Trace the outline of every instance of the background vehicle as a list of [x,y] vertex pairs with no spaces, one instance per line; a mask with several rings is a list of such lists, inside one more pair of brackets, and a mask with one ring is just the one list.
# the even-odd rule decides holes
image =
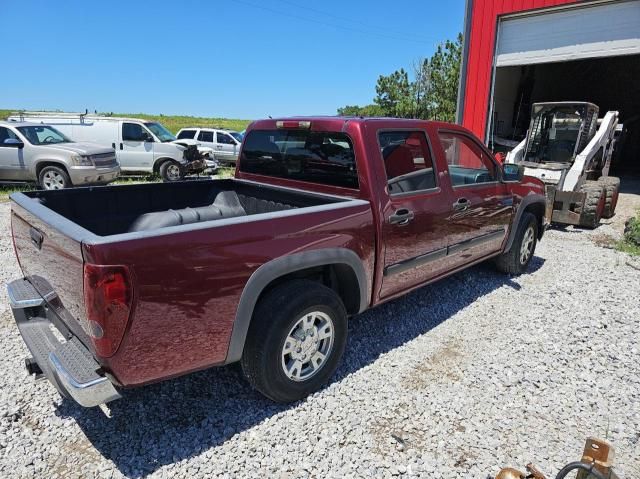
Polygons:
[[546,184],[547,214],[553,222],[585,226],[592,228],[597,227],[602,217],[609,218],[614,215],[618,198],[620,178],[608,176],[615,143],[615,137],[618,124],[618,112],[610,110],[600,122],[598,118],[599,109],[595,104],[584,102],[560,102],[556,103],[537,103],[532,106],[531,122],[526,138],[507,155],[506,162],[524,166],[525,174],[537,177]]
[[0,122],[0,181],[18,182],[25,181],[36,181],[43,189],[58,189],[81,185],[106,184],[116,179],[120,171],[114,150],[90,143],[75,143],[51,126],[24,122]]
[[213,149],[215,158],[222,164],[235,166],[237,161],[243,136],[238,132],[230,130],[211,128],[182,128],[176,135],[178,139],[195,139],[202,145]]
[[176,137],[160,123],[133,118],[121,118],[82,114],[35,112],[25,112],[8,117],[10,121],[30,121],[51,124],[75,141],[91,141],[114,149],[123,172],[136,173],[159,173],[165,181],[176,181],[182,179],[185,175],[203,173],[207,168],[216,169],[215,162],[211,158],[212,150],[198,146],[198,142],[187,140],[176,141]]
[[[26,363],[31,372],[44,375],[62,392],[88,407],[119,397],[117,388],[139,386],[211,366],[240,361],[246,377],[255,388],[275,401],[295,401],[320,388],[335,372],[346,344],[347,317],[482,261],[493,259],[500,270],[515,274],[525,272],[544,230],[544,184],[535,178],[521,178],[520,169],[511,165],[500,167],[485,146],[467,130],[455,125],[414,120],[335,118],[260,120],[249,127],[234,179],[109,187],[97,191],[77,190],[12,194],[12,233],[24,277],[7,286],[17,325],[33,357]],[[49,330],[52,322],[68,340],[62,345]]]

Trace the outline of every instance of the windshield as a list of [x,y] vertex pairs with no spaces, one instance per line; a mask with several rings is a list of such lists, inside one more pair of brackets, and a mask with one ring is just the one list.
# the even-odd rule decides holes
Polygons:
[[229,132],[229,134],[235,138],[238,142],[242,142],[244,136],[243,133],[235,132]]
[[170,142],[176,140],[175,136],[161,124],[157,122],[149,122],[144,125],[162,142]]
[[580,108],[563,106],[562,107],[544,108],[540,107],[534,114],[530,130],[530,137],[527,148],[525,161],[536,162],[556,162],[565,163],[574,161],[575,150],[579,135],[583,126],[585,112]]
[[36,145],[56,144],[65,143],[70,143],[71,140],[54,128],[49,126],[28,126],[16,127],[27,139],[31,144]]

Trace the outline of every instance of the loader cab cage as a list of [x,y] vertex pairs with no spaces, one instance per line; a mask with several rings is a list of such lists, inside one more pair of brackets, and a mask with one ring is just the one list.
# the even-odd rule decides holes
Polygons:
[[572,163],[579,152],[583,150],[596,133],[599,108],[592,103],[580,102],[563,102],[559,103],[537,103],[533,105],[528,140],[525,150],[524,161],[534,163]]

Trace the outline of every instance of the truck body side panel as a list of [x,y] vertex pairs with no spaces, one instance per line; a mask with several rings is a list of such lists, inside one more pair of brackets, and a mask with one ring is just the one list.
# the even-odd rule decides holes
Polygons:
[[87,261],[96,264],[127,264],[134,278],[135,309],[120,347],[113,357],[100,360],[106,369],[124,386],[141,385],[225,362],[240,296],[251,275],[257,268],[273,259],[297,252],[327,248],[346,248],[355,252],[365,265],[368,284],[372,281],[374,259],[373,242],[373,221],[368,203],[337,209],[210,228],[187,232],[111,243],[87,245]]

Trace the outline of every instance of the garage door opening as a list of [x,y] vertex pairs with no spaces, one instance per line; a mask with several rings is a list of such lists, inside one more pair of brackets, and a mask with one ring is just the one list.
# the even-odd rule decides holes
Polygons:
[[612,175],[640,175],[640,89],[637,82],[640,77],[640,55],[621,56],[560,62],[500,67],[496,68],[491,120],[488,131],[490,143],[496,151],[505,151],[525,137],[529,124],[532,103],[541,102],[570,101],[583,101],[595,103],[600,109],[600,119],[609,110],[619,110],[623,131],[618,140],[612,164]]

